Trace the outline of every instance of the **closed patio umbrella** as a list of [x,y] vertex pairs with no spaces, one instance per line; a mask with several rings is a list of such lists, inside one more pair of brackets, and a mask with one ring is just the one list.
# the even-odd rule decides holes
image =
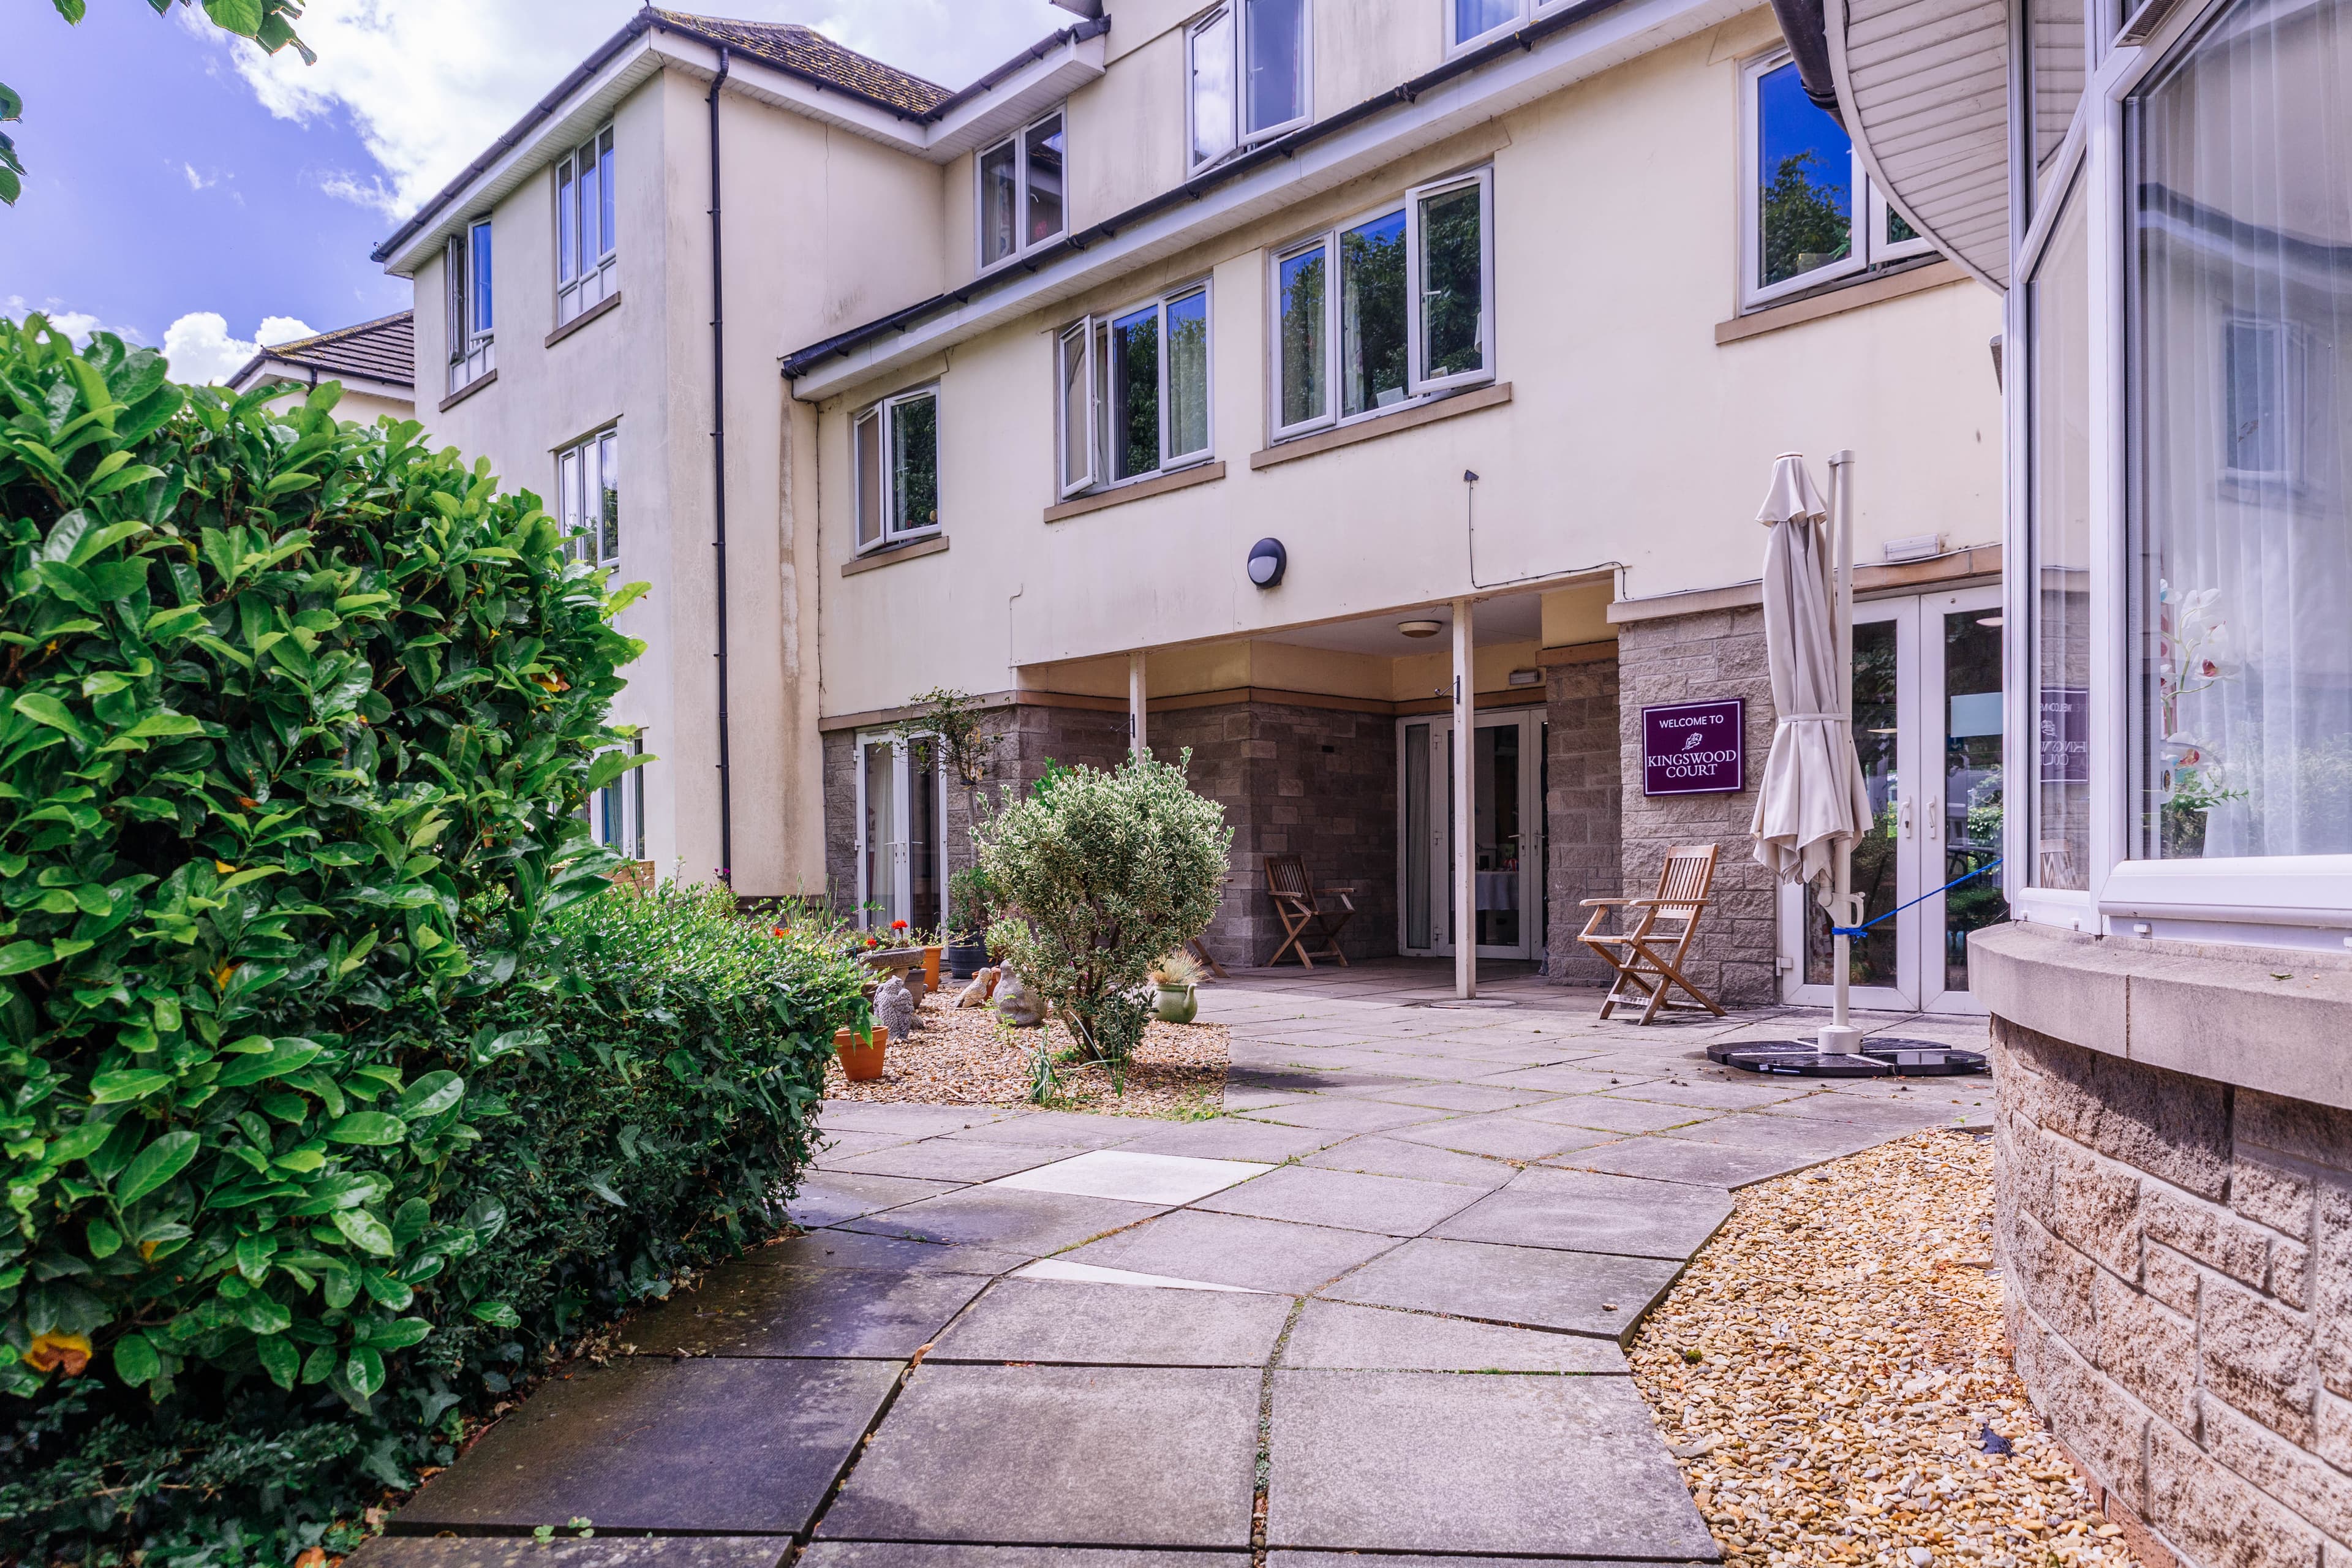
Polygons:
[[[1759,521],[1769,530],[1762,580],[1769,669],[1777,719],[1751,824],[1755,858],[1784,882],[1811,882],[1827,874],[1832,883],[1821,899],[1838,927],[1857,923],[1850,887],[1852,847],[1872,819],[1872,809],[1851,731],[1851,523],[1847,473],[1852,455],[1842,452],[1832,458],[1832,504],[1824,504],[1799,453],[1780,456]],[[1834,937],[1834,1022],[1821,1034],[1822,1050],[1849,1052],[1857,1049],[1861,1032],[1848,1026],[1849,937]]]

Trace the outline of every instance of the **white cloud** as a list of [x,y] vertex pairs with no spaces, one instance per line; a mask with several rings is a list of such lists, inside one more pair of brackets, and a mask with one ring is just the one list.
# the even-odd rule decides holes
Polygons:
[[[230,44],[236,69],[271,114],[299,122],[342,110],[383,170],[380,177],[337,172],[320,183],[328,193],[404,219],[627,21],[637,7],[629,0],[347,0],[340,5],[310,7],[300,25],[301,35],[319,55],[318,65],[306,67],[290,48],[266,57],[250,45]],[[725,11],[759,19],[804,21],[854,48],[950,88],[959,87],[1076,17],[1045,0],[730,0]],[[224,37],[191,8],[174,8],[184,26],[216,41]]]
[[262,345],[280,343],[312,335],[314,330],[298,319],[277,316],[263,318],[252,341],[230,337],[226,319],[217,312],[199,311],[184,314],[166,328],[163,348],[174,380],[192,383],[223,383],[250,360]]
[[66,308],[62,300],[49,299],[37,304],[28,301],[20,295],[11,295],[0,300],[0,316],[21,322],[27,315],[37,310],[43,314],[51,325],[79,342],[86,342],[92,333],[99,331],[110,331],[133,345],[144,341],[134,329],[110,326],[96,315]]
[[183,171],[191,190],[199,192],[218,183],[218,175],[206,176],[195,170],[192,164],[183,162]]

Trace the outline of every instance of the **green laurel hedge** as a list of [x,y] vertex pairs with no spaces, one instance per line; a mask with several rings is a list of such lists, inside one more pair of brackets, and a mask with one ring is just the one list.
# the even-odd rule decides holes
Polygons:
[[[537,499],[421,442],[415,422],[364,429],[333,421],[331,384],[290,413],[167,382],[162,357],[100,334],[81,352],[38,319],[0,326],[0,1556],[62,1529],[169,1531],[172,1510],[280,1509],[272,1541],[364,1471],[398,1485],[462,1405],[568,1329],[587,1306],[649,1288],[698,1248],[730,1246],[801,1157],[800,1125],[842,982],[818,961],[690,902],[599,898],[612,858],[585,845],[580,804],[626,764],[604,714],[635,646],[610,624],[628,598],[572,561]],[[658,963],[607,940],[630,921],[670,922],[736,968],[681,967],[678,942],[646,942]],[[563,1116],[576,1137],[556,1151],[525,1125]]]

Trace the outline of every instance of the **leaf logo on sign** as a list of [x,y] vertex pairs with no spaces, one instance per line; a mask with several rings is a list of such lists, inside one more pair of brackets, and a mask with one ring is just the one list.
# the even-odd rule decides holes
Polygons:
[[1702,732],[1695,731],[1687,735],[1683,749],[1686,751],[1697,749],[1703,744],[1704,737]]

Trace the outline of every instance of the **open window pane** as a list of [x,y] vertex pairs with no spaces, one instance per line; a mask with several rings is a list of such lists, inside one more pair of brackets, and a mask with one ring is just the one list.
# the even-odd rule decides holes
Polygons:
[[486,221],[472,224],[469,232],[472,306],[470,322],[471,331],[477,333],[490,332],[494,321],[491,258],[492,253],[491,225]]
[[1172,301],[1166,307],[1168,458],[1172,460],[1208,449],[1210,443],[1208,404],[1208,295],[1204,289]]
[[1418,301],[1423,376],[1431,382],[1473,374],[1486,369],[1484,274],[1484,184],[1471,182],[1417,200],[1420,297]]
[[1199,164],[1224,155],[1235,145],[1235,105],[1234,80],[1236,16],[1230,6],[1195,27],[1191,36],[1191,110],[1193,163]]
[[1853,182],[1851,141],[1837,122],[1807,97],[1792,62],[1762,73],[1756,80],[1755,176],[1758,190],[1757,286],[1768,288],[1845,261],[1853,253]]
[[558,516],[567,553],[576,559],[588,560],[593,558],[582,541],[584,531],[581,483],[581,454],[575,449],[562,454],[559,458],[558,485],[559,508]]
[[1339,238],[1340,273],[1340,383],[1342,416],[1352,416],[1403,400],[1408,394],[1406,213],[1402,209],[1343,233]]
[[1450,0],[1453,28],[1452,41],[1457,45],[1467,43],[1483,35],[1518,20],[1519,0]]
[[2352,283],[2339,259],[2352,250],[2343,171],[2352,163],[2352,0],[2238,0],[2220,10],[2126,106],[2127,436],[2126,661],[2132,747],[2127,827],[2133,856],[2165,860],[2352,854],[2352,472],[2341,367],[2352,332]]
[[600,172],[593,143],[580,150],[577,188],[580,210],[578,218],[579,247],[578,268],[583,279],[593,270],[603,247],[600,228],[602,208]]
[[1030,128],[1025,138],[1027,200],[1026,205],[1026,243],[1034,245],[1061,233],[1065,219],[1064,183],[1065,139],[1063,116],[1055,114]]
[[2088,887],[2090,837],[2090,482],[2089,384],[2091,366],[2086,200],[2077,181],[2028,284],[2029,383],[2030,657],[2036,684],[2037,730],[2030,821],[2033,852],[2030,879],[2034,886],[2081,891]]
[[559,282],[568,283],[576,279],[577,222],[575,181],[572,162],[568,158],[559,166],[557,184],[558,238],[557,247]]
[[1328,410],[1325,382],[1326,340],[1326,248],[1319,245],[1283,259],[1278,266],[1279,425],[1287,427],[1322,418]]
[[467,324],[470,309],[467,297],[470,269],[463,237],[453,237],[446,245],[444,261],[447,300],[447,347],[452,363],[462,361],[467,352]]
[[1016,180],[1017,143],[1010,140],[982,153],[980,165],[980,221],[982,264],[990,265],[1012,255],[1014,249],[1017,200]]
[[893,531],[901,531],[930,528],[939,522],[937,458],[937,395],[926,393],[892,403],[888,414],[894,505]]
[[856,421],[853,433],[857,545],[862,548],[879,542],[882,533],[883,487],[881,459],[881,415],[875,409]]
[[2033,156],[2037,170],[2047,164],[2063,142],[2085,84],[2085,34],[2084,0],[2027,0],[2029,47],[2026,61],[2032,108]]
[[614,154],[613,132],[607,128],[601,136],[599,145],[597,195],[599,217],[597,247],[593,254],[600,258],[616,250],[617,240],[614,174]]
[[1088,360],[1090,323],[1083,321],[1062,334],[1057,344],[1061,459],[1061,490],[1066,495],[1091,483],[1094,476],[1092,458],[1094,445]]
[[1309,0],[1241,0],[1247,6],[1245,105],[1247,132],[1253,134],[1303,118],[1307,111],[1307,35]]
[[610,561],[617,560],[619,553],[618,442],[616,434],[608,434],[597,441],[598,456],[599,487],[596,501],[602,560]]
[[1111,358],[1108,410],[1112,479],[1127,479],[1159,468],[1160,443],[1159,399],[1159,324],[1156,306],[1115,320],[1110,326]]

